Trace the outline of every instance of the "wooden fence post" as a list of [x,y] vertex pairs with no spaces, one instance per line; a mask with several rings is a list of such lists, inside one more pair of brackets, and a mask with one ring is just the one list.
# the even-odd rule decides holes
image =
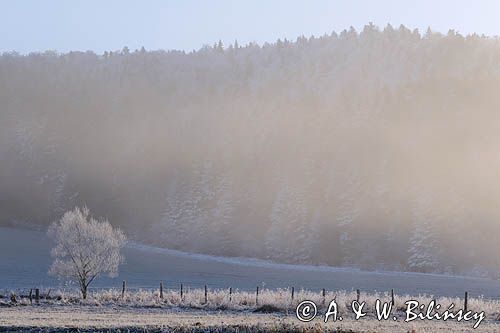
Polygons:
[[356,299],[358,303],[360,300],[360,290],[358,289],[356,289],[356,293],[357,297],[356,295],[357,298]]
[[395,306],[394,305],[395,303],[394,296],[394,289],[391,289],[391,305]]
[[126,287],[126,282],[124,279],[122,282],[122,299],[124,298]]
[[468,309],[468,293],[466,290],[465,294],[464,303],[464,313],[466,313]]
[[230,287],[229,290],[229,301],[231,304],[232,300],[232,287]]
[[160,298],[163,299],[163,282],[160,282]]
[[208,298],[207,285],[204,286],[205,294],[205,304],[209,303],[208,302]]
[[38,288],[36,288],[35,291],[35,300],[38,305],[40,297],[40,292]]
[[294,298],[294,287],[292,287],[291,292],[291,299],[293,302]]
[[181,282],[180,287],[180,292],[181,302],[183,299],[183,285]]
[[256,289],[256,305],[258,305],[258,301],[259,291],[259,286],[257,286]]
[[326,296],[325,298],[326,294],[326,291],[323,287],[322,292],[322,304],[325,305],[325,300]]
[[30,304],[32,304],[32,293],[33,289],[30,289],[29,296]]

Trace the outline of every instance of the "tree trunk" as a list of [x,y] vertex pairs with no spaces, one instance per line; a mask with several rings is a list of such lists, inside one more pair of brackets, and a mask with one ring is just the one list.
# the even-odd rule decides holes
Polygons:
[[82,294],[82,298],[85,300],[87,297],[87,283],[86,278],[82,278],[80,282],[80,289]]
[[81,289],[82,297],[84,300],[87,299],[87,286],[82,286]]

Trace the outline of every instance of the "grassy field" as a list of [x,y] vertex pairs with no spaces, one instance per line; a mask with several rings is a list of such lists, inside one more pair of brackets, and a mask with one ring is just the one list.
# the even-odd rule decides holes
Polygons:
[[372,318],[356,321],[349,319],[335,323],[329,322],[325,324],[319,319],[309,323],[300,323],[292,314],[260,314],[249,312],[229,312],[193,310],[157,309],[124,308],[77,306],[67,307],[42,307],[32,308],[28,307],[1,309],[0,330],[16,330],[35,331],[35,328],[44,328],[53,332],[64,331],[73,328],[78,328],[80,332],[85,331],[96,331],[167,332],[171,331],[180,332],[205,332],[209,331],[228,332],[321,332],[325,331],[338,332],[474,332],[498,332],[500,327],[493,323],[486,323],[474,331],[468,324],[441,322],[418,322],[409,324],[401,322],[385,321],[380,322]]
[[[0,301],[0,331],[25,331],[29,332],[42,331],[60,332],[78,328],[81,331],[92,331],[169,332],[204,332],[208,331],[229,332],[314,332],[318,331],[351,332],[500,332],[500,302],[474,298],[469,299],[469,309],[473,311],[484,311],[487,319],[474,331],[472,322],[417,320],[410,323],[404,323],[404,309],[406,300],[415,299],[427,304],[433,298],[424,296],[414,297],[407,295],[395,295],[395,314],[399,320],[376,320],[374,306],[376,299],[387,301],[391,298],[389,294],[362,294],[359,301],[366,301],[367,316],[358,320],[354,320],[354,315],[350,309],[351,301],[357,297],[355,293],[341,291],[325,295],[325,305],[334,298],[339,306],[339,313],[344,314],[344,320],[335,322],[329,321],[325,324],[322,315],[327,311],[321,294],[298,290],[291,301],[290,290],[262,290],[257,301],[255,293],[241,291],[235,292],[230,297],[227,290],[210,290],[206,304],[203,289],[190,290],[182,299],[177,291],[165,291],[162,299],[157,291],[145,291],[127,292],[122,299],[121,292],[114,290],[94,292],[88,300],[81,300],[76,292],[53,291],[48,299],[42,298],[39,304],[33,303],[27,298],[16,295],[16,303],[11,303],[9,295],[5,295]],[[309,323],[302,323],[295,317],[295,309],[298,303],[305,299],[314,301],[318,306],[318,317]],[[463,300],[456,298],[436,298],[437,302],[445,307],[452,303],[460,307]]]
[[[347,290],[358,289],[368,292],[395,290],[399,294],[430,294],[438,296],[463,296],[466,290],[475,296],[484,295],[485,298],[500,298],[500,281],[480,278],[427,274],[395,272],[367,272],[354,269],[318,266],[278,264],[262,260],[243,258],[228,258],[186,253],[135,244],[129,244],[124,251],[126,261],[120,268],[119,276],[115,279],[102,276],[93,283],[94,288],[120,288],[122,280],[126,280],[129,288],[156,288],[161,280],[169,288],[178,288],[182,282],[186,286],[199,288],[207,285],[211,288],[236,288],[242,290],[254,290],[258,286],[270,289],[293,287],[319,291],[323,288],[330,290]],[[0,227],[0,289],[5,288],[13,289],[20,288],[44,287],[55,289],[63,287],[61,283],[47,274],[51,261],[50,252],[52,245],[44,232]]]

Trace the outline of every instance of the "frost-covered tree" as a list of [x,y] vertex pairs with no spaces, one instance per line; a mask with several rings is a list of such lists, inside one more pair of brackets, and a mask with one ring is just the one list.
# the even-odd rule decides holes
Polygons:
[[180,249],[185,248],[189,240],[189,234],[190,222],[196,218],[195,204],[193,201],[191,188],[187,186],[183,183],[179,184],[175,181],[170,184],[163,213],[159,222],[153,226],[154,240],[163,246],[176,249]]
[[52,175],[51,180],[54,184],[54,188],[52,192],[52,196],[50,205],[51,211],[55,216],[60,216],[64,213],[66,206],[66,200],[68,199],[65,195],[65,189],[67,178],[67,174],[64,172],[57,172],[53,177]]
[[342,264],[346,265],[350,265],[354,264],[355,258],[355,249],[359,247],[359,246],[353,236],[359,227],[355,224],[359,215],[359,202],[357,199],[359,195],[360,180],[357,174],[352,173],[347,176],[347,185],[342,192],[339,193],[337,198],[338,208],[336,212],[336,216],[337,226],[339,230],[339,240],[341,251]]
[[423,272],[433,272],[439,267],[439,246],[435,226],[438,222],[437,216],[432,212],[431,203],[429,198],[421,198],[416,203],[413,211],[414,221],[412,233],[410,240],[409,250],[408,267],[412,270]]
[[55,247],[51,250],[54,261],[50,267],[49,274],[76,282],[79,286],[83,299],[87,298],[88,287],[99,275],[107,273],[110,277],[117,275],[119,265],[124,259],[120,252],[126,241],[124,233],[119,229],[114,229],[107,220],[97,220],[90,216],[89,209],[85,207],[66,212],[59,221],[54,222],[49,228],[48,233],[55,241]]
[[228,177],[224,177],[219,183],[217,190],[215,205],[212,210],[212,229],[215,234],[215,247],[217,250],[218,254],[230,254],[234,253],[235,243],[234,235],[232,231],[233,226],[231,224],[233,219],[234,205],[234,194],[231,187],[232,187],[231,181]]
[[288,207],[289,203],[288,192],[290,191],[287,183],[284,183],[278,192],[272,207],[270,218],[270,226],[266,234],[265,246],[267,255],[269,258],[280,259],[286,258],[288,248],[286,246],[289,240],[286,236],[287,232],[288,224],[290,221]]
[[209,161],[204,161],[203,163],[195,165],[192,170],[192,179],[181,182],[177,180],[171,182],[166,197],[166,203],[160,221],[153,228],[156,235],[155,238],[164,246],[171,248],[196,251],[210,250],[212,237],[215,233],[214,218],[214,213],[221,213],[213,209],[217,204],[217,198],[220,194],[217,189],[216,178],[211,169],[213,164]]
[[289,180],[281,179],[281,185],[273,205],[270,217],[271,224],[267,233],[265,242],[267,251],[269,257],[275,259],[296,262],[304,262],[308,260],[310,251],[307,247],[310,236],[308,232],[307,209],[302,193],[297,189],[292,187]]

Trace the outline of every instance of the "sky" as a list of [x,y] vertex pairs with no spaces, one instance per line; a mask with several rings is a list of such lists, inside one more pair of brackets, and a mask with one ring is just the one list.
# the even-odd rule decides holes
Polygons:
[[226,46],[238,39],[238,44],[273,42],[279,38],[295,40],[299,36],[317,36],[334,31],[339,32],[351,26],[360,31],[369,21],[382,28],[389,23],[396,27],[401,24],[424,31],[430,26],[433,30],[446,33],[451,28],[463,34],[474,33],[489,35],[500,35],[500,0],[422,0],[418,1],[392,0],[330,0],[176,0],[142,0],[0,0],[0,52],[13,51],[24,53],[52,50],[60,52],[92,50],[99,53],[109,50],[119,50],[126,46],[133,51],[144,46],[147,50],[172,49],[190,51],[222,40]]

